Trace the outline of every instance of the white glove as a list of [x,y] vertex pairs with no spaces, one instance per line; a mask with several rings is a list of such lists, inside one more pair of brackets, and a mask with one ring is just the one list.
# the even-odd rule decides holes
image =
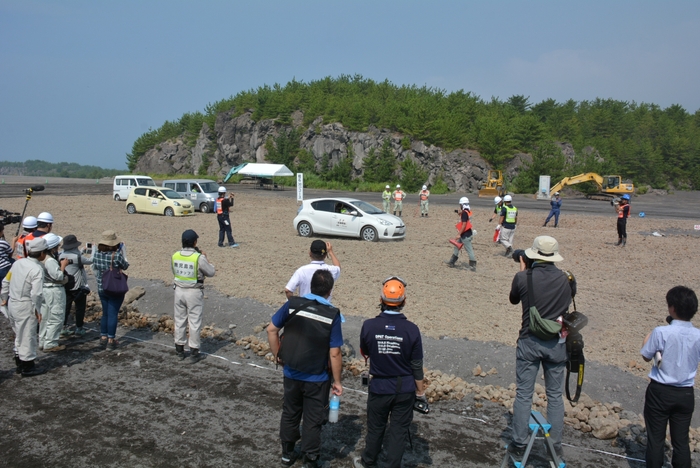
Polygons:
[[500,224],[498,226],[497,224],[496,230],[499,230],[500,231],[502,227]]

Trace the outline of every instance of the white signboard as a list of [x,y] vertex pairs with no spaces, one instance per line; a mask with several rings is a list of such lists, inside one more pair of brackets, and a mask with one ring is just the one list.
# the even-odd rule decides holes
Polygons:
[[539,178],[539,187],[537,195],[537,199],[548,199],[550,198],[549,194],[550,190],[550,182],[551,178],[547,175],[541,175]]
[[297,173],[296,175],[297,179],[296,184],[297,182],[297,201],[303,201],[303,173]]

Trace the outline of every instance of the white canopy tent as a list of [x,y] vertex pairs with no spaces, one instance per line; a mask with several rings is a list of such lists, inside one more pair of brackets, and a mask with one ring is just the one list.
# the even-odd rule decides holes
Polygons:
[[277,188],[273,178],[277,177],[294,176],[293,172],[283,164],[248,163],[236,173],[260,179],[260,187],[265,186],[265,180],[271,181],[270,188],[272,189]]

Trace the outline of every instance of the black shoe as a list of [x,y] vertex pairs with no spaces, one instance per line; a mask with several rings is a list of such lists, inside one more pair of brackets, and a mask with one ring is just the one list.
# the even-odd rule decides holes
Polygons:
[[513,443],[507,446],[507,451],[513,461],[521,463],[525,452],[525,446],[518,446]]
[[46,370],[42,368],[36,367],[35,363],[32,359],[32,361],[21,361],[22,365],[21,372],[21,377],[30,377],[40,375],[46,372]]
[[621,245],[622,241],[622,239],[620,238],[617,243],[613,244],[616,246],[617,246]]
[[322,464],[320,462],[320,457],[317,455],[313,458],[305,454],[303,458],[303,461],[302,468],[321,468]]
[[107,349],[108,341],[109,340],[105,337],[100,339],[99,347],[103,350]]
[[205,356],[204,355],[200,353],[199,349],[193,348],[192,347],[190,351],[190,355],[187,359],[188,364],[193,364],[198,362],[205,358]]
[[507,247],[506,251],[505,252],[504,256],[507,257],[511,255],[513,251],[512,247]]
[[184,349],[184,345],[175,345],[176,353],[176,357],[180,360],[184,360],[186,356],[185,355]]
[[290,466],[294,465],[296,461],[299,457],[299,453],[295,451],[295,443],[282,443],[282,454],[281,461],[282,465],[286,466]]
[[15,373],[17,374],[21,374],[22,370],[22,362],[17,354],[15,354],[14,359],[15,357],[16,368]]

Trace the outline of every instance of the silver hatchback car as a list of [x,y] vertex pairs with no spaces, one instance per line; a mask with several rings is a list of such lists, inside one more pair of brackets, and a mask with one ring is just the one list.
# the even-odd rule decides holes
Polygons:
[[354,198],[320,198],[316,199],[304,200],[293,222],[295,228],[300,236],[305,237],[322,234],[338,236],[357,237],[366,241],[375,242],[381,239],[403,239],[406,234],[406,228],[401,218],[391,215],[368,203]]

